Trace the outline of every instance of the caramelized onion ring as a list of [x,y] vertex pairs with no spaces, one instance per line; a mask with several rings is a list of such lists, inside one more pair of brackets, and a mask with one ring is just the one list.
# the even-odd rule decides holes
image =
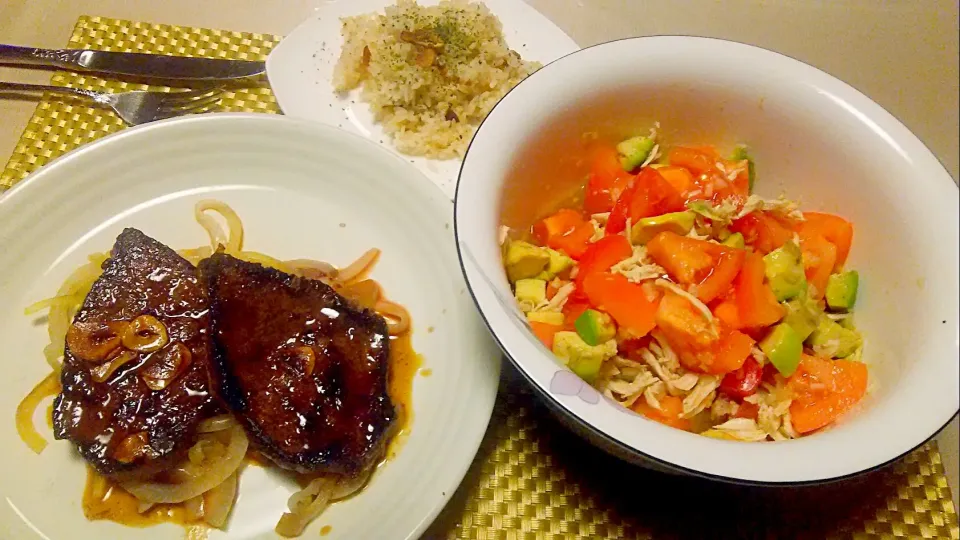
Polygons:
[[162,504],[168,504],[179,503],[202,494],[225,481],[230,475],[235,473],[242,463],[248,447],[248,440],[242,428],[238,425],[230,428],[230,440],[225,455],[209,464],[200,476],[175,484],[132,481],[121,481],[121,486],[141,501]]
[[377,261],[381,253],[379,249],[373,248],[367,251],[356,260],[346,267],[338,271],[336,279],[339,283],[346,285],[353,281],[362,277]]

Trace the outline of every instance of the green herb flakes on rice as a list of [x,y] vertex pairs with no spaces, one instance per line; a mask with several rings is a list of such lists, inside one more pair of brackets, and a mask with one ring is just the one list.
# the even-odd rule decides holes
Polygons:
[[441,159],[448,159],[462,156],[476,128],[501,97],[524,78],[540,67],[539,63],[525,61],[507,46],[499,20],[482,3],[471,3],[464,0],[445,0],[436,6],[421,6],[412,0],[398,0],[397,5],[386,7],[384,15],[368,14],[342,19],[343,49],[334,73],[335,91],[344,92],[360,87],[362,100],[370,105],[375,118],[393,138],[397,149],[403,153]]

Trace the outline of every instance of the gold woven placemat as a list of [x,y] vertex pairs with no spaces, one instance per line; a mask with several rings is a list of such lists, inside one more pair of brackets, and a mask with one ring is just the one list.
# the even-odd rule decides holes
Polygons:
[[[507,366],[490,428],[471,468],[451,502],[424,536],[428,538],[474,539],[649,538],[850,538],[862,539],[919,538],[960,539],[960,530],[936,443],[929,443],[888,469],[855,480],[818,488],[765,489],[736,487],[695,479],[669,476],[630,466],[597,450],[562,428],[538,403],[512,369]],[[95,17],[81,17],[69,42],[70,47],[243,59],[263,59],[280,38],[269,35],[159,25]],[[11,186],[51,159],[124,126],[110,111],[91,108],[79,102],[42,99],[0,178],[0,190]],[[277,113],[277,105],[265,81],[254,87],[229,91],[221,102],[220,110]],[[82,74],[58,73],[51,79],[55,85],[115,91],[147,88],[143,85],[106,80]]]

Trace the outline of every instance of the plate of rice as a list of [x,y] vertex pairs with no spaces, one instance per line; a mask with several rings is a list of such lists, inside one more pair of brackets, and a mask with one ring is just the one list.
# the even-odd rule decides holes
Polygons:
[[461,160],[474,133],[489,111],[509,90],[543,65],[578,49],[572,39],[541,14],[521,0],[350,0],[335,0],[321,6],[275,48],[267,59],[267,74],[278,103],[285,114],[333,125],[362,135],[409,160],[444,190],[452,199]]

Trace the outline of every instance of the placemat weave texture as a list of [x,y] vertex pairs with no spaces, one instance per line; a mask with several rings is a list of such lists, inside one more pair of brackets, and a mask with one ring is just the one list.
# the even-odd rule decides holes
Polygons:
[[[427,538],[473,539],[650,538],[839,538],[869,539],[932,538],[960,539],[957,517],[936,443],[928,443],[891,467],[859,479],[825,487],[774,490],[728,486],[702,480],[669,476],[630,466],[595,449],[561,427],[526,388],[512,368],[505,366],[501,390],[490,427],[475,461],[451,502],[426,534]],[[280,37],[269,35],[151,24],[95,17],[81,17],[69,41],[68,47],[237,59],[264,59]],[[50,160],[125,126],[110,110],[90,107],[84,102],[47,96],[41,101],[0,177],[0,190],[7,189]],[[264,79],[247,88],[228,90],[219,106],[222,111],[277,113],[279,108]],[[51,80],[54,85],[109,91],[147,89],[147,85],[114,81],[84,74],[56,73]]]

